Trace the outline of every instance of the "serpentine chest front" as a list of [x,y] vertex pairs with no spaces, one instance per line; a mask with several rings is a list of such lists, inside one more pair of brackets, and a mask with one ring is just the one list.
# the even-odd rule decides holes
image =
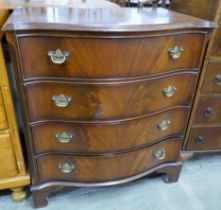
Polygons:
[[[15,72],[26,128],[26,138],[32,170],[32,192],[35,204],[38,208],[47,204],[46,198],[50,192],[65,186],[103,186],[128,182],[156,171],[166,174],[166,181],[171,182],[178,180],[181,167],[180,152],[194,96],[204,50],[208,40],[208,32],[214,25],[210,22],[162,9],[145,9],[141,11],[136,9],[116,8],[105,10],[72,10],[72,15],[63,17],[69,10],[60,10],[49,20],[49,9],[45,9],[40,18],[40,9],[33,9],[32,17],[18,9],[14,13],[5,26],[9,43],[14,54]],[[18,24],[15,20],[19,14]]]

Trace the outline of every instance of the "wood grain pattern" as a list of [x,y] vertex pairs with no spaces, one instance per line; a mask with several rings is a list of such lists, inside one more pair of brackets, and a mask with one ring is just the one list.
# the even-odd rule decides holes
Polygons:
[[0,90],[0,130],[4,130],[8,128],[8,122],[5,110],[5,108],[2,96],[1,89]]
[[[28,185],[30,182],[30,178],[26,170],[22,151],[21,146],[20,138],[18,132],[14,109],[10,89],[4,57],[3,55],[1,39],[4,33],[0,30],[0,129],[1,129],[0,134],[0,189],[15,188],[20,187],[20,190],[24,186]],[[9,14],[8,10],[4,10],[0,9],[0,29],[5,22]],[[25,191],[19,191],[25,195]],[[26,197],[23,195],[23,199]]]
[[[31,15],[26,11],[16,10],[5,26],[4,30],[12,31],[7,33],[8,40],[15,55],[15,72],[27,135],[27,143],[32,166],[32,189],[35,205],[39,207],[47,204],[46,197],[53,191],[59,189],[63,186],[100,186],[123,183],[134,180],[157,170],[167,174],[167,181],[177,181],[181,169],[180,154],[183,132],[186,128],[187,111],[191,108],[204,50],[207,44],[207,33],[215,24],[203,20],[161,9],[120,9],[94,10],[92,17],[89,10],[65,10],[57,9],[55,14],[50,14],[50,10],[31,9]],[[78,146],[71,143],[69,148],[62,147],[50,142],[52,133],[61,128],[74,132]],[[55,68],[48,60],[47,51],[59,48],[70,50],[72,54],[66,64]],[[53,95],[65,94],[72,97],[71,103],[65,108],[57,108],[51,99]],[[179,59],[169,60],[168,47],[181,44],[188,46]],[[163,135],[156,131],[156,121],[171,117],[170,125]],[[66,170],[63,174],[59,165],[64,163],[75,164],[71,173]],[[168,98],[164,96],[163,89],[174,85],[175,94]],[[84,138],[87,145],[79,141]],[[196,48],[192,46],[193,40]],[[31,49],[29,44],[33,44]],[[192,40],[188,41],[191,36]]]
[[[2,9],[1,7],[0,12],[0,28],[2,28],[3,25],[7,19],[9,15],[9,11],[6,9]],[[4,33],[1,29],[0,31],[0,39],[1,39]]]
[[[108,153],[114,153],[126,150],[131,150],[138,147],[149,145],[159,140],[171,137],[182,137],[184,134],[186,121],[188,116],[188,109],[175,109],[146,118],[142,118],[137,120],[131,120],[119,123],[119,122],[108,124],[90,124],[68,123],[55,122],[33,125],[32,130],[33,140],[36,154],[51,153],[57,154],[60,153],[85,154]],[[55,135],[60,132],[72,133],[74,136],[70,143],[60,143],[55,137]],[[157,127],[161,122],[169,119],[172,123],[166,131],[162,131]]]
[[[182,34],[156,37],[136,38],[121,36],[115,38],[111,36],[104,38],[98,36],[93,38],[92,34],[89,38],[57,38],[50,34],[46,37],[40,35],[37,37],[29,37],[19,38],[19,44],[23,69],[23,78],[48,77],[64,77],[87,78],[123,78],[156,74],[179,69],[198,69],[199,67],[200,53],[203,47],[205,36],[205,34],[197,33],[180,33]],[[48,51],[53,51],[58,49],[65,51],[70,52],[70,57],[64,64],[60,65],[53,64],[48,56]],[[184,51],[179,59],[174,60],[169,55],[168,50],[176,46],[182,47]],[[192,43],[194,43],[194,47],[192,47]]]
[[[41,182],[54,181],[60,181],[67,180],[65,181],[87,182],[89,183],[94,182],[98,182],[114,180],[125,178],[133,175],[138,174],[148,169],[161,163],[172,162],[178,159],[179,155],[179,150],[181,142],[179,139],[171,139],[157,144],[152,147],[150,147],[140,150],[128,153],[124,153],[119,155],[113,156],[96,156],[88,157],[84,156],[56,155],[45,156],[37,159],[37,163],[39,171],[39,177]],[[75,169],[72,173],[68,174],[62,173],[58,167],[62,163],[67,163],[75,165]],[[153,157],[153,152],[157,150],[164,148],[166,152],[165,159],[159,160]]]
[[[98,85],[76,84],[69,82],[38,82],[25,85],[26,98],[28,105],[29,114],[31,122],[42,120],[60,120],[64,119],[71,120],[110,120],[133,117],[149,114],[175,106],[190,106],[193,96],[193,89],[196,84],[196,74],[194,73],[186,74],[178,74],[163,78],[151,80],[137,81],[128,81],[128,83],[110,83],[103,85]],[[52,96],[61,94],[72,97],[72,100],[66,108],[57,107],[52,100]],[[173,97],[168,98],[163,95],[163,90],[169,86],[175,86],[177,90]]]
[[[209,127],[193,127],[191,130],[191,131],[187,147],[188,150],[198,151],[202,150],[206,151],[213,150],[220,150],[221,146],[221,127],[217,126],[211,127],[211,126]],[[202,139],[199,139],[200,138]]]
[[6,134],[0,134],[0,171],[0,179],[16,176],[17,176],[18,172],[19,172],[17,167],[16,160],[15,158],[13,145],[11,143],[11,138],[10,134]]
[[219,19],[219,26],[216,30],[216,31],[213,42],[213,46],[211,52],[211,56],[217,56],[215,57],[219,56],[220,58],[221,54],[221,48],[220,50],[221,46],[221,38],[220,40],[221,32],[221,23]]

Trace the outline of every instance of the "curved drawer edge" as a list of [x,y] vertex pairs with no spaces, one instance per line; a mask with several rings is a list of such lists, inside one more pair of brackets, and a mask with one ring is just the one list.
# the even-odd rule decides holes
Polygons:
[[198,69],[176,69],[178,70],[173,70],[169,72],[158,74],[146,76],[131,77],[125,78],[116,78],[104,79],[94,78],[96,79],[88,78],[83,79],[79,78],[71,78],[60,77],[62,78],[54,77],[38,77],[24,80],[24,86],[31,86],[36,84],[53,83],[58,83],[80,85],[104,85],[111,86],[125,84],[129,84],[142,82],[146,82],[152,80],[158,80],[166,78],[168,78],[180,75],[184,75],[188,74],[189,75],[193,75],[197,76],[199,72],[198,73]]
[[70,82],[74,84],[79,84],[94,85],[92,84],[99,85],[106,84],[111,85],[117,83],[115,84],[128,83],[133,83],[146,81],[151,80],[156,80],[169,77],[178,75],[183,74],[187,74],[198,75],[199,71],[199,69],[195,68],[193,69],[174,69],[170,71],[161,73],[143,76],[136,76],[120,78],[113,78],[115,77],[109,78],[90,78],[70,77],[39,77],[23,78],[24,85],[37,84],[37,83],[46,82],[64,82],[68,83]]
[[121,179],[112,181],[102,182],[91,183],[77,182],[68,182],[60,181],[46,182],[42,184],[33,186],[31,188],[31,192],[41,190],[50,187],[60,187],[58,186],[67,187],[101,187],[110,186],[127,183],[141,178],[153,172],[161,169],[167,167],[175,167],[182,166],[182,162],[167,162],[169,163],[164,163],[156,166],[143,172],[136,175]]
[[144,118],[153,116],[159,114],[176,109],[183,109],[190,110],[190,106],[175,106],[162,110],[148,114],[140,115],[140,116],[124,118],[113,120],[93,120],[95,121],[87,120],[62,120],[58,119],[54,120],[45,119],[47,120],[42,120],[31,122],[28,124],[32,127],[36,126],[40,124],[50,123],[54,123],[58,122],[63,123],[83,124],[89,124],[87,125],[94,124],[118,124],[122,122],[126,122],[134,120],[138,120]]
[[126,149],[110,152],[105,152],[107,153],[102,152],[98,153],[94,152],[83,153],[85,152],[67,152],[59,151],[49,152],[39,153],[35,153],[35,158],[39,158],[50,155],[64,155],[81,156],[89,156],[87,157],[94,156],[98,156],[109,157],[119,155],[130,152],[134,152],[139,150],[144,149],[147,147],[151,147],[153,145],[161,142],[164,141],[172,139],[176,139],[180,141],[182,141],[184,137],[183,135],[169,135],[171,136],[166,136],[162,138],[156,140],[150,143],[145,144],[128,149]]

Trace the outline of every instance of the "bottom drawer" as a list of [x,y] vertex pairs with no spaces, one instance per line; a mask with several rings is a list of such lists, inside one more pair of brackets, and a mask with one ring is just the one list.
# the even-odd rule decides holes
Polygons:
[[179,139],[168,139],[168,140],[161,142],[149,147],[131,152],[115,155],[105,156],[83,156],[61,155],[50,155],[44,156],[37,158],[37,166],[38,166],[40,182],[55,181],[71,181],[88,183],[95,182],[101,182],[117,180],[136,175],[162,163],[169,162],[175,162],[179,157],[180,149],[182,141]]
[[17,170],[16,160],[14,154],[13,148],[9,134],[0,134],[0,178],[6,178],[14,176],[18,174],[18,168]]
[[197,127],[193,128],[192,128],[187,146],[187,150],[221,150],[221,127]]

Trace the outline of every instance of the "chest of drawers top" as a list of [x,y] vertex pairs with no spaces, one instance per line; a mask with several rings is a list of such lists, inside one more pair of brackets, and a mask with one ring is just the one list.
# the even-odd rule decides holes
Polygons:
[[160,8],[155,9],[149,8],[145,9],[129,8],[121,8],[116,7],[112,8],[95,9],[77,8],[42,8],[16,9],[5,24],[4,31],[21,30],[45,30],[68,31],[75,31],[114,32],[149,31],[164,31],[176,29],[193,28],[211,28],[215,27],[215,23],[186,15],[177,13],[166,9]]

